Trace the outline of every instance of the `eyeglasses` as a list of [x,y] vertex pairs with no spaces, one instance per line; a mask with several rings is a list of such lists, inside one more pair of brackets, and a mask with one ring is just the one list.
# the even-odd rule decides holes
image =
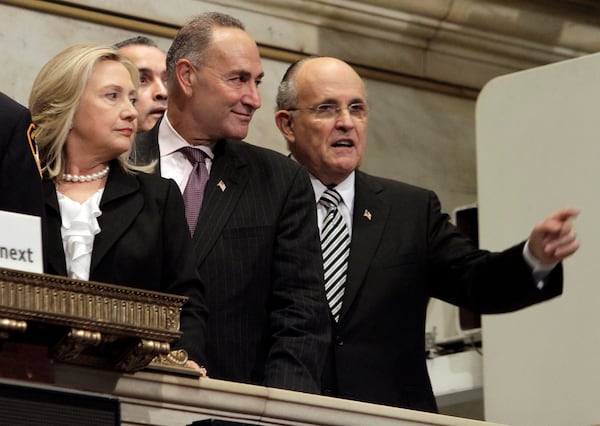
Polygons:
[[343,109],[347,109],[350,115],[353,119],[362,120],[366,119],[368,112],[368,106],[364,103],[353,103],[345,107],[334,104],[324,103],[326,104],[320,104],[313,107],[305,108],[289,108],[288,111],[312,111],[317,119],[334,119],[338,117]]

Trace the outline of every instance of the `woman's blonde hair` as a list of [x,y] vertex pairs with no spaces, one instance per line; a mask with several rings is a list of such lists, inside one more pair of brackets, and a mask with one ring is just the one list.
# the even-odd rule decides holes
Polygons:
[[[29,106],[35,126],[35,136],[39,149],[40,161],[44,170],[50,178],[55,178],[65,173],[66,164],[64,149],[68,134],[71,129],[74,115],[77,110],[85,88],[92,74],[94,66],[101,61],[109,60],[116,61],[124,65],[127,70],[136,89],[139,87],[139,75],[136,66],[112,47],[93,44],[78,44],[64,50],[51,59],[41,70],[34,81],[29,100]],[[129,160],[129,151],[118,156],[118,162],[125,171],[149,171],[149,167],[139,167],[132,164]]]

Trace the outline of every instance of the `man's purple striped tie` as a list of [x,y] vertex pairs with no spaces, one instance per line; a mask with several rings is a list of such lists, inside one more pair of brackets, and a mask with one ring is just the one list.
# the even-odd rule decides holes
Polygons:
[[191,235],[193,236],[202,204],[205,188],[209,177],[205,162],[206,153],[201,150],[190,146],[179,149],[193,165],[192,171],[188,179],[183,195],[185,206],[186,217]]

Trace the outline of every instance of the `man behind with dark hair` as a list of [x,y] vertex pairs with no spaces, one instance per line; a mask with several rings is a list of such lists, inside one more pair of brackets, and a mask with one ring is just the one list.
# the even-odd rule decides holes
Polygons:
[[119,51],[122,54],[130,59],[138,69],[140,76],[140,84],[137,94],[136,108],[138,111],[138,133],[145,132],[151,129],[162,116],[166,109],[167,97],[166,74],[166,55],[153,40],[145,36],[137,36],[120,42],[114,45]]

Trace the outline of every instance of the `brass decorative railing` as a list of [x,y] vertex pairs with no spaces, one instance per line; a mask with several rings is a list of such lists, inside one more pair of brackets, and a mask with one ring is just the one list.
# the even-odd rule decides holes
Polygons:
[[[0,339],[22,341],[48,345],[51,358],[60,361],[100,367],[109,367],[125,371],[134,371],[144,367],[155,358],[160,362],[171,359],[170,343],[180,338],[179,325],[180,312],[187,298],[179,296],[90,281],[82,281],[52,275],[32,273],[0,268]],[[178,360],[184,358],[176,351]]]

